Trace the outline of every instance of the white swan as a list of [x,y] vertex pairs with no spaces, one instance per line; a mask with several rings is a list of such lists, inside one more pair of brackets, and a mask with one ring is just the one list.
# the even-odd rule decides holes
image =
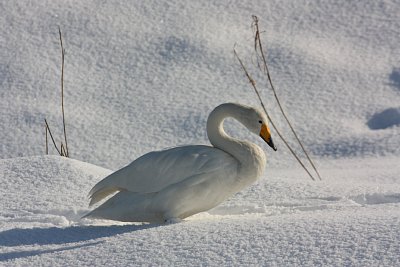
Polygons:
[[139,222],[148,222],[179,221],[194,214],[211,209],[245,187],[253,183],[263,173],[266,163],[266,157],[261,148],[252,143],[235,139],[227,135],[223,128],[223,122],[225,118],[232,117],[240,122],[252,132],[258,135],[276,151],[276,148],[272,141],[266,117],[263,113],[253,108],[238,104],[226,103],[217,107],[210,113],[207,123],[207,133],[212,146],[194,145],[178,147],[160,151],[151,152],[140,157],[125,167],[113,173],[95,185],[89,193],[91,200],[89,205],[93,205],[113,193],[120,191],[104,203],[89,213],[84,217],[100,218],[120,221]]

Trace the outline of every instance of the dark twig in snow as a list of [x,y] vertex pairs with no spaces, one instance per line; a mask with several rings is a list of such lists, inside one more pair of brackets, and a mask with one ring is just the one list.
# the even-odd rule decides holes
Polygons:
[[48,155],[48,127],[46,122],[45,129],[45,139],[46,143],[45,145],[46,155]]
[[64,63],[65,49],[63,48],[62,35],[60,27],[59,28],[59,37],[60,41],[62,58],[61,75],[61,96],[62,104],[61,102],[62,107],[62,111],[63,129],[64,133],[65,149],[65,155],[63,156],[69,157],[69,154],[67,141],[66,130],[65,121],[64,102]]
[[[47,128],[46,135],[47,138],[47,132],[47,130],[50,135],[52,141],[55,148],[59,154],[60,156],[61,154],[61,153],[56,144],[50,129],[46,119],[44,119],[46,126],[46,130]],[[46,146],[46,151],[47,149],[47,144]]]
[[271,118],[262,100],[258,89],[257,89],[255,81],[252,78],[248,72],[242,61],[238,55],[235,49],[234,48],[234,53],[247,77],[253,88],[256,94],[265,113],[266,114],[268,119],[278,135],[285,144],[290,151],[299,163],[304,169],[307,172],[311,179],[315,181],[315,179],[308,170],[298,157],[285,139],[277,128],[275,124]]
[[292,132],[303,151],[311,165],[314,170],[318,176],[321,181],[322,179],[317,169],[306,150],[300,139],[294,129],[282,107],[282,106],[278,97],[274,86],[272,82],[271,76],[269,71],[266,59],[265,54],[263,50],[260,34],[258,22],[258,17],[253,14],[253,26],[255,30],[255,38],[254,43],[255,41],[254,47],[256,54],[257,58],[261,57],[261,60],[263,68],[262,69],[257,59],[258,65],[264,72],[267,76],[270,85],[280,110],[282,114],[289,126]]
[[64,64],[65,50],[63,46],[62,35],[60,27],[59,28],[59,35],[61,50],[62,63],[61,66],[61,103],[62,113],[63,131],[64,135],[65,147],[62,141],[61,142],[60,149],[58,148],[52,135],[48,124],[46,119],[45,118],[46,130],[46,154],[48,154],[48,139],[47,132],[49,132],[51,138],[54,146],[60,156],[62,156],[69,157],[69,153],[68,149],[66,131],[65,121],[64,100]]

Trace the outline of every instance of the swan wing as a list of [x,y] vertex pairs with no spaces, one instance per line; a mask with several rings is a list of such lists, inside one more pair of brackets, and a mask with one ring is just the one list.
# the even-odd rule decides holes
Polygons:
[[182,146],[160,151],[150,152],[140,157],[125,167],[111,174],[95,185],[89,193],[91,200],[90,205],[96,203],[114,192],[126,190],[131,192],[142,193],[149,193],[158,192],[170,185],[178,183],[192,177],[202,177],[203,181],[209,178],[215,177],[215,174],[219,172],[226,174],[228,169],[232,172],[236,172],[239,164],[237,160],[226,152],[214,147],[197,145],[199,146]]

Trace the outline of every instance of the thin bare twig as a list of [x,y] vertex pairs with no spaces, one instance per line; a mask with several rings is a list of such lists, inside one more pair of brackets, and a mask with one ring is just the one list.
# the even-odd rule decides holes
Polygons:
[[62,142],[61,142],[60,146],[61,156],[66,156],[66,153],[65,148]]
[[59,26],[59,37],[60,41],[62,58],[61,75],[61,98],[62,114],[63,126],[65,145],[65,156],[68,157],[69,157],[69,153],[68,148],[66,130],[65,121],[64,102],[64,62],[65,50],[63,46],[61,30]]
[[46,119],[45,118],[46,130],[46,154],[48,154],[48,138],[47,131],[48,131],[52,140],[54,146],[60,156],[70,157],[69,156],[68,146],[67,143],[66,126],[65,121],[64,100],[64,66],[65,50],[63,46],[62,35],[60,27],[59,28],[59,37],[61,49],[61,57],[62,61],[61,68],[61,99],[62,117],[63,127],[65,146],[61,140],[60,149],[57,146],[53,137]]
[[238,55],[235,49],[234,48],[234,53],[247,77],[253,88],[268,119],[278,135],[285,144],[289,150],[307,173],[310,177],[311,179],[315,181],[315,179],[308,170],[298,157],[277,128],[275,124],[271,118],[262,100],[258,89],[257,89],[255,81],[252,78],[248,72],[242,61]]
[[47,129],[50,135],[52,141],[55,148],[59,154],[60,156],[61,154],[61,153],[56,144],[52,134],[50,130],[49,126],[46,119],[44,119],[46,126]]
[[46,151],[46,155],[48,155],[48,127],[46,123],[45,128],[45,140],[46,142],[45,147]]
[[[315,172],[320,180],[322,180],[322,179],[317,169],[306,150],[300,139],[294,129],[282,107],[282,106],[278,97],[274,86],[272,82],[271,76],[269,71],[265,55],[263,49],[260,34],[258,22],[258,17],[254,15],[252,16],[253,20],[253,26],[255,30],[255,42],[254,47],[256,54],[256,55],[260,56],[262,60],[262,63],[264,72],[267,76],[270,85],[280,110],[282,114],[289,126],[292,132],[303,151]],[[258,65],[261,69],[259,62]],[[259,53],[257,54],[257,50]]]

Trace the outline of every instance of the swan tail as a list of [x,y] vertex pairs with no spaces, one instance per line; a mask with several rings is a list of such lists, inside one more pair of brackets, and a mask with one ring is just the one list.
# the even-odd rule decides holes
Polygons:
[[107,200],[101,205],[82,217],[82,218],[103,219],[120,221],[129,222],[162,222],[163,220],[162,213],[153,210],[152,206],[153,198],[156,193],[145,194],[126,191],[121,191],[116,194]]
[[118,187],[102,187],[92,192],[92,190],[89,194],[90,201],[89,206],[91,206],[102,200],[108,196],[120,190]]
[[102,180],[95,185],[90,191],[88,195],[90,199],[89,207],[90,206],[91,206],[107,197],[108,196],[118,191],[122,190],[121,186],[119,185],[118,180],[120,172],[118,171],[114,173],[113,173]]

